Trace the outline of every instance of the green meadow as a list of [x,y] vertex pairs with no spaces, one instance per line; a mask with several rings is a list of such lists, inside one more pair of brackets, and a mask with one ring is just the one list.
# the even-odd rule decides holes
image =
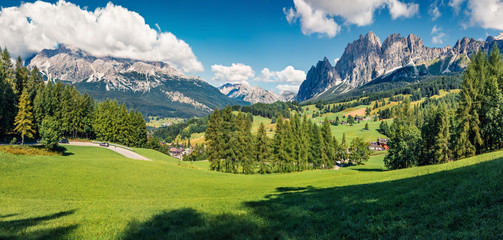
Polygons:
[[209,171],[207,162],[182,162],[152,150],[140,149],[134,150],[154,161],[133,160],[103,148],[68,146],[64,156],[20,156],[0,152],[0,239],[257,239],[334,239],[423,238],[434,239],[457,238],[503,238],[503,152],[496,152],[445,164],[392,171],[387,171],[383,165],[384,155],[373,156],[366,165],[343,168],[339,170],[322,170],[270,175],[236,175]]

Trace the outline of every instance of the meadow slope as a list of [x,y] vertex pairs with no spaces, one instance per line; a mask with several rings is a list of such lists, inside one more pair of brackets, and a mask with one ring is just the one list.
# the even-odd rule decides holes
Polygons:
[[135,149],[153,162],[131,160],[107,149],[75,146],[68,146],[65,156],[16,156],[0,152],[0,239],[41,239],[48,238],[71,239],[252,239],[326,239],[427,238],[431,239],[454,238],[503,238],[503,152],[497,152],[446,164],[386,172],[382,163],[383,155],[375,156],[364,166],[345,168],[338,171],[322,170],[285,174],[257,175],[236,175],[207,171],[207,162],[185,163],[151,150]]

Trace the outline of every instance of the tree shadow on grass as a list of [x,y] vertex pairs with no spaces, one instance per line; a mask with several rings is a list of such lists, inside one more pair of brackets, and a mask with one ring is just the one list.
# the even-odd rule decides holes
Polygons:
[[[48,215],[37,217],[4,221],[0,221],[0,239],[58,239],[63,238],[77,227],[77,225],[72,225],[32,231],[28,231],[28,228],[41,224],[45,221],[47,221],[59,218],[73,214],[76,210],[70,210],[68,211],[64,211]],[[3,217],[7,218],[8,217],[16,216],[19,214],[10,214]]]
[[376,168],[375,169],[373,168],[374,169],[366,168],[356,168],[352,169],[352,170],[364,172],[381,172],[388,171],[388,170]]
[[242,215],[230,214],[217,215],[202,213],[190,208],[171,211],[157,215],[147,222],[133,222],[125,233],[125,239],[419,239],[503,239],[503,158],[492,161],[443,172],[387,182],[321,189],[312,188],[284,187],[278,188],[276,193],[264,200],[243,203],[247,213]]

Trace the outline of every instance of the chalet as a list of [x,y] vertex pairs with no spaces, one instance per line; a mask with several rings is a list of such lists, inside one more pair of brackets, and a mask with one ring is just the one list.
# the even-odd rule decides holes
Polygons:
[[370,142],[369,149],[373,151],[381,151],[386,150],[377,142]]
[[376,142],[370,142],[369,149],[375,151],[383,151],[388,149],[389,148],[388,145],[389,140],[387,139],[381,138],[379,137]]
[[388,145],[389,139],[380,138],[379,136],[378,140],[379,144],[384,145]]
[[357,116],[353,119],[356,121],[362,121],[365,119],[362,117]]
[[349,123],[345,121],[344,121],[339,124],[346,125]]
[[169,150],[171,156],[176,158],[181,159],[184,152],[184,149],[182,148],[177,148],[171,147]]

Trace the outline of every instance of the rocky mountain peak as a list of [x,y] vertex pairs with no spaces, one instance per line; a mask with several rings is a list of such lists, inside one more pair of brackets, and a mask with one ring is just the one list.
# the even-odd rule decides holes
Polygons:
[[247,84],[234,84],[228,83],[219,87],[220,92],[229,97],[234,99],[241,100],[251,103],[259,103],[257,102],[266,103],[273,103],[277,101],[287,101],[283,97],[276,94],[270,91],[261,88],[257,86],[250,86]]
[[[432,48],[426,47],[421,38],[413,34],[403,37],[397,33],[391,34],[381,43],[379,39],[373,32],[369,32],[365,36],[361,35],[357,40],[347,44],[343,54],[335,67],[330,68],[330,64],[325,59],[311,68],[300,88],[297,97],[297,101],[303,101],[327,92],[323,95],[342,93],[363,85],[379,77],[385,77],[399,69],[411,68],[407,71],[402,71],[405,75],[400,77],[413,77],[423,74],[441,74],[464,69],[467,63],[466,58],[480,49],[487,50],[488,42],[497,41],[499,47],[503,47],[503,33],[496,37],[489,37],[487,41],[479,41],[474,39],[464,38],[455,43],[455,47]],[[431,72],[427,69],[433,65]]]
[[[105,82],[108,90],[128,90],[144,92],[158,85],[167,77],[172,77],[191,78],[185,76],[182,72],[166,63],[162,62],[144,61],[123,58],[103,57],[94,56],[80,49],[65,45],[59,45],[57,49],[47,49],[43,50],[28,62],[28,67],[32,67],[37,66],[40,70],[48,79],[66,81],[73,83],[85,82]],[[154,81],[131,81],[125,74],[137,74],[144,75],[146,80],[149,77],[153,77]]]

